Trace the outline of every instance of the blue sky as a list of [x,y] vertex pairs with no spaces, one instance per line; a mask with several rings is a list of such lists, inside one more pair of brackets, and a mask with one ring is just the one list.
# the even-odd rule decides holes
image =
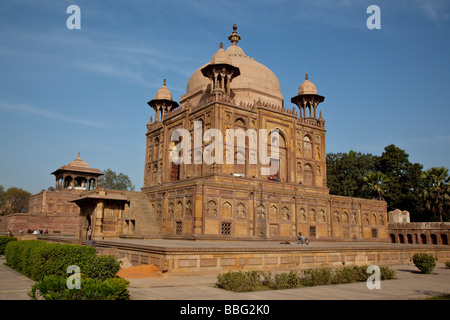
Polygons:
[[[54,185],[54,177],[49,173],[76,158],[77,153],[94,168],[108,169],[128,174],[138,191],[143,185],[146,123],[154,113],[145,103],[153,98],[165,78],[175,100],[185,93],[188,79],[195,70],[209,60],[222,41],[228,47],[228,37],[235,23],[242,38],[239,44],[246,54],[270,68],[279,79],[286,106],[292,108],[290,98],[296,95],[306,71],[326,100],[319,107],[326,121],[327,137],[327,152],[347,152],[351,150],[381,155],[385,146],[392,143],[405,150],[410,156],[410,161],[421,163],[425,168],[450,165],[450,2],[445,0],[420,1],[416,0],[323,0],[307,1],[281,0],[277,1],[255,0],[235,1],[153,0],[0,0],[0,184],[6,188],[16,186],[35,193]],[[381,30],[371,30],[366,27],[367,7],[374,4],[381,8]],[[81,10],[81,30],[69,30],[66,25],[68,5],[78,5]]]

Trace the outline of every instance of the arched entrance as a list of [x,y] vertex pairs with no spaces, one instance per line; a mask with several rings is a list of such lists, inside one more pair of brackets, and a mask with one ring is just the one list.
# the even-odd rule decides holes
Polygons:
[[[278,179],[284,182],[288,182],[288,169],[287,148],[286,139],[283,133],[278,129],[274,129],[278,131],[274,133],[270,133],[268,141],[270,145],[269,149],[271,153],[270,152],[271,160],[270,158],[271,171],[270,173],[273,178],[278,180]],[[272,151],[272,146],[278,148],[278,153]]]
[[432,244],[437,245],[438,243],[437,239],[437,235],[436,234],[432,234],[430,235],[431,243]]
[[407,234],[407,242],[408,244],[412,244],[413,242],[412,235],[411,234]]
[[93,233],[93,229],[92,220],[94,209],[93,207],[90,207],[86,208],[82,208],[80,211],[81,218],[80,221],[80,239],[87,239],[88,235],[92,235]]
[[421,234],[420,237],[421,244],[427,244],[427,239],[425,234]]
[[396,241],[395,234],[390,234],[391,243],[396,243]]
[[441,243],[444,245],[448,245],[448,238],[446,234],[441,234]]

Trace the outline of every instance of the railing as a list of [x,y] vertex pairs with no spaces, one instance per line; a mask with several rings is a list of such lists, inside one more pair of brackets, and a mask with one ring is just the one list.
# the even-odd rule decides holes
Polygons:
[[450,230],[450,222],[409,222],[411,223],[405,222],[398,222],[394,223],[389,223],[389,228],[392,229],[446,229]]

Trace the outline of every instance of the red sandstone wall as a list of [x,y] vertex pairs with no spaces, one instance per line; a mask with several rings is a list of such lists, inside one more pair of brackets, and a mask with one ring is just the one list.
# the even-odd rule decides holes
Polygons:
[[14,233],[18,233],[21,228],[25,233],[29,228],[33,231],[36,229],[45,231],[47,229],[49,234],[78,235],[80,217],[69,214],[43,215],[37,215],[22,213],[7,216],[6,228]]
[[81,192],[76,190],[63,190],[59,191],[43,191],[30,197],[29,205],[29,213],[17,213],[6,217],[2,217],[3,222],[0,222],[5,225],[7,230],[14,232],[18,232],[21,228],[25,233],[29,228],[33,231],[36,229],[45,231],[47,229],[49,233],[77,235],[79,231],[80,218],[79,215],[79,208],[76,204],[69,201],[75,198]]

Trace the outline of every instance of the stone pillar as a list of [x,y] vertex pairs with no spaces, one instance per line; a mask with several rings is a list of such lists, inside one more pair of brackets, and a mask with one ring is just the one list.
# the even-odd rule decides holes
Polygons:
[[129,202],[125,202],[124,207],[122,219],[122,227],[119,227],[119,233],[126,235],[129,233],[128,230],[126,223],[127,222],[125,221],[130,219],[130,204]]
[[296,196],[294,196],[291,198],[295,201],[294,202],[290,204],[291,223],[291,235],[292,237],[296,237],[296,223],[297,219],[296,215]]
[[155,122],[158,122],[159,120],[159,116],[160,108],[158,105],[155,109]]
[[195,195],[194,204],[194,235],[201,235],[203,230],[203,199],[204,201],[203,192],[204,188],[201,187],[203,186],[196,186],[194,191]]
[[46,205],[47,201],[46,199],[47,191],[45,191],[44,190],[43,195],[41,206],[41,211],[42,213],[46,211]]
[[249,199],[249,219],[248,221],[249,225],[249,229],[248,234],[251,238],[252,237],[255,235],[254,232],[254,221],[256,220],[255,213],[255,190],[254,190],[251,192],[252,198]]
[[104,201],[100,199],[96,206],[95,210],[94,219],[94,227],[93,238],[98,239],[103,239],[103,233],[102,231],[103,227],[102,223],[103,221]]

